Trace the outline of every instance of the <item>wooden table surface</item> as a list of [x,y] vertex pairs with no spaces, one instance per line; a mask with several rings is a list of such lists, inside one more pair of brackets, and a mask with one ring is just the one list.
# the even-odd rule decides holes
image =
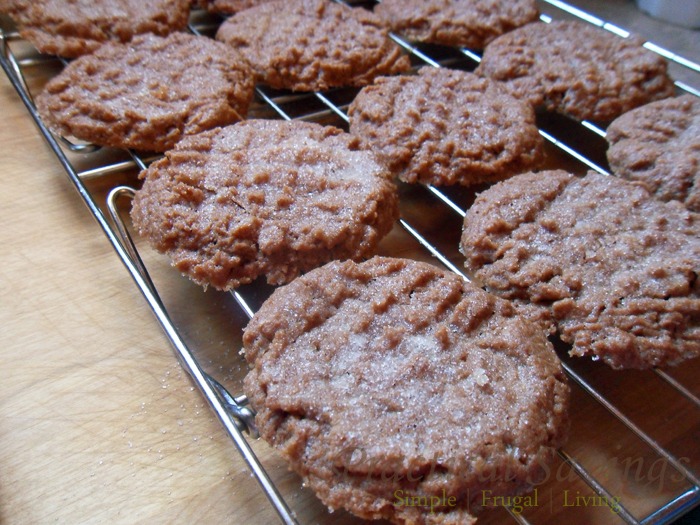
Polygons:
[[[81,201],[5,76],[0,74],[0,177],[0,325],[4,343],[0,361],[0,524],[73,523],[274,523],[277,519],[235,449],[179,365],[152,314],[102,232]],[[258,451],[277,480],[284,485],[298,483],[263,445]],[[310,508],[307,518],[323,518],[324,508],[311,497],[301,506]],[[677,33],[691,36],[691,49],[698,44],[697,31]]]

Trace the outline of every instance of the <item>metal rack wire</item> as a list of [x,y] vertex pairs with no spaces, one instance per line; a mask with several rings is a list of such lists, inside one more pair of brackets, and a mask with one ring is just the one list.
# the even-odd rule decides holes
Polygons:
[[[627,375],[591,363],[567,358],[566,348],[559,348],[563,363],[573,387],[575,400],[585,405],[587,418],[580,424],[583,435],[560,450],[556,473],[541,487],[551,493],[583,499],[555,510],[550,500],[549,511],[521,512],[511,506],[499,517],[519,523],[559,523],[563,512],[574,512],[584,523],[600,522],[600,508],[605,508],[611,523],[666,524],[700,504],[700,458],[697,451],[682,447],[693,447],[693,434],[700,425],[700,402],[694,385],[666,370]],[[31,71],[56,63],[56,59],[16,50],[23,43],[15,31],[0,32],[0,63],[58,160],[140,290],[172,344],[176,355],[215,413],[283,523],[298,523],[296,516],[252,449],[249,440],[256,436],[252,411],[243,395],[234,396],[199,363],[169,313],[129,233],[128,223],[123,217],[124,203],[135,191],[129,184],[110,187],[105,203],[102,194],[91,189],[89,183],[117,173],[142,170],[157,157],[145,157],[131,150],[115,157],[98,154],[99,148],[52,135],[34,109]],[[456,248],[461,222],[474,196],[474,190],[401,185],[402,215],[396,228],[428,258],[467,279]],[[591,170],[609,174],[603,154],[605,129],[595,122],[575,122],[563,117],[543,114],[537,116],[541,134],[549,144],[549,155],[556,164],[579,173]],[[324,93],[293,94],[256,87],[259,114],[267,118],[302,119],[347,128],[347,107],[358,90],[340,89]],[[659,433],[653,418],[623,394],[626,387],[641,380],[643,384],[634,391],[653,389],[664,394],[662,400],[696,425],[672,440]],[[414,66],[454,67],[471,71],[479,63],[479,55],[469,50],[414,44],[394,34],[392,38],[410,55]],[[590,451],[590,433],[584,432],[589,424],[599,425],[604,430],[614,427],[623,445],[610,442],[603,461]],[[627,38],[628,32],[558,0],[544,0],[563,16],[573,16]],[[244,316],[250,317],[269,291],[247,286],[232,293]],[[647,41],[645,47],[690,70],[700,74],[699,65]],[[193,32],[209,34],[218,20],[206,17],[193,21],[190,28]],[[440,209],[438,222],[419,211],[427,206]],[[676,81],[678,90],[700,96],[696,87]],[[84,156],[97,155],[98,161],[84,163],[75,159],[74,152]],[[620,460],[613,454],[619,445],[629,452]],[[375,2],[347,2],[356,5],[370,5]],[[543,15],[542,20],[549,23],[553,16]],[[605,462],[615,458],[613,467]]]

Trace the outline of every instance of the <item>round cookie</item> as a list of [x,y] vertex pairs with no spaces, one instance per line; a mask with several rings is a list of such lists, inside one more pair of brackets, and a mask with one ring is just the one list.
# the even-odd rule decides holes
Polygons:
[[380,77],[372,86],[364,87],[349,107],[350,131],[366,140],[379,157],[401,180],[411,183],[418,182],[439,185],[459,184],[468,185],[503,179],[537,165],[543,154],[543,140],[535,124],[535,113],[530,105],[515,98],[495,82],[466,72],[441,68],[424,67],[414,76]]
[[185,29],[189,19],[191,0],[150,0],[146,2],[139,0],[12,0],[2,5],[3,10],[17,23],[21,35],[34,44],[40,52],[72,58],[93,52],[105,42],[127,42],[137,34],[151,33],[162,36]]
[[690,211],[700,212],[700,99],[692,94],[653,102],[624,114],[609,125],[606,137],[609,144],[607,157],[613,172],[625,178],[642,182],[654,195],[664,201],[675,200],[683,202]]
[[251,367],[243,386],[256,412],[256,425],[262,437],[275,447],[330,509],[344,508],[364,519],[387,519],[394,523],[470,524],[489,489],[494,496],[521,493],[546,477],[545,467],[565,438],[568,425],[568,387],[559,360],[542,330],[516,314],[513,306],[432,265],[401,259],[377,257],[363,263],[334,262],[313,271],[276,290],[255,315],[244,332],[244,354]]
[[496,39],[487,46],[476,72],[504,83],[515,96],[529,101],[534,105],[566,114],[581,120],[610,121],[629,110],[654,100],[673,96],[675,86],[667,74],[667,63],[662,57],[642,47],[643,41],[635,37],[623,38],[587,23],[575,21],[556,21],[551,23],[535,22],[514,30]]
[[467,47],[473,49],[481,49],[495,38],[513,29],[538,19],[538,11],[535,0],[384,0],[374,8],[374,12],[387,23],[392,30],[411,40],[443,45]]
[[571,354],[601,359],[614,368],[646,368],[670,365],[700,355],[700,283],[697,278],[700,273],[700,215],[689,212],[678,202],[665,203],[653,198],[641,185],[618,178],[590,172],[582,178],[556,170],[519,175],[493,186],[479,195],[465,217],[461,245],[468,271],[489,291],[511,301],[525,315],[552,331],[557,330],[562,340],[572,344]]
[[175,33],[165,37],[142,34],[126,44],[108,43],[92,54],[78,58],[51,80],[36,99],[37,110],[50,128],[58,133],[105,146],[164,152],[186,135],[241,120],[246,114],[253,95],[253,74],[243,58],[228,47],[209,38],[182,33]]
[[265,275],[270,284],[282,284],[302,273],[333,259],[361,258],[370,254],[381,238],[391,230],[398,215],[398,200],[395,187],[389,175],[359,143],[357,139],[339,129],[306,122],[249,120],[226,127],[187,137],[141,174],[144,184],[135,197],[131,214],[137,230],[159,251],[167,254],[179,270],[201,285],[227,290]]
[[343,86],[362,86],[371,83],[376,76],[392,74],[409,70],[410,62],[398,46],[390,40],[387,30],[376,16],[361,8],[353,8],[326,0],[300,0],[292,3],[279,0],[264,3],[236,14],[223,23],[217,33],[216,38],[239,50],[250,62],[262,82],[276,89],[289,89],[295,91],[316,91]]

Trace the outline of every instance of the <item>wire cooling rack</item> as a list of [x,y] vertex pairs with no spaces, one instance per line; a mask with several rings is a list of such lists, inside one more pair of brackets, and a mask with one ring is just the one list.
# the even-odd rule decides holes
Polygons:
[[[607,523],[654,524],[669,523],[700,504],[700,452],[697,441],[700,430],[700,365],[697,359],[677,369],[617,372],[593,361],[569,358],[562,344],[557,348],[572,386],[572,435],[530,500],[505,501],[480,516],[480,523],[602,524]],[[283,523],[304,523],[304,509],[288,504],[302,488],[280,488],[270,477],[251,444],[255,441],[254,415],[240,391],[240,381],[246,371],[240,355],[238,369],[220,356],[200,350],[190,327],[193,310],[180,308],[148,273],[155,261],[151,250],[132,237],[127,216],[128,202],[138,184],[136,174],[157,158],[133,151],[118,151],[75,142],[53,135],[39,118],[33,103],[33,95],[66,64],[59,58],[40,55],[5,22],[0,33],[0,64],[70,179],[155,314],[182,365],[204,396]],[[430,261],[464,276],[458,244],[463,216],[479,190],[400,184],[401,218],[379,249],[383,255],[405,256]],[[590,169],[608,175],[604,126],[591,122],[577,122],[558,115],[539,113],[538,126],[547,143],[547,168],[562,168],[581,175]],[[358,89],[339,89],[321,93],[295,94],[258,87],[249,117],[312,121],[348,129],[346,111]],[[474,70],[481,58],[471,50],[414,44],[395,35],[391,36],[409,55],[414,67],[427,66]],[[236,311],[228,312],[238,332],[273,289],[260,281],[231,292]],[[628,31],[557,0],[540,1],[542,22],[576,17],[627,39]],[[700,65],[648,41],[644,46],[668,59],[694,81],[675,81],[678,92],[700,96]],[[189,27],[192,32],[212,36],[222,19],[195,10]],[[338,514],[319,518],[324,523],[338,523]],[[369,7],[376,2],[348,2],[357,8]],[[345,516],[342,523],[358,523],[353,517]],[[206,302],[195,289],[196,302]],[[239,332],[232,343],[241,344]]]

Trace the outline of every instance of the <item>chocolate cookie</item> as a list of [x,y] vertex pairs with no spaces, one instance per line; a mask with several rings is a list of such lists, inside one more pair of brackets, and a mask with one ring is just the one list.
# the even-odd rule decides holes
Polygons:
[[104,42],[127,42],[137,34],[151,33],[163,36],[175,31],[183,30],[188,23],[191,0],[150,0],[146,2],[139,0],[14,0],[3,3],[0,7],[17,23],[21,35],[34,44],[39,51],[71,58],[93,52]]
[[535,124],[535,113],[530,105],[515,98],[495,82],[466,72],[441,68],[423,67],[416,76],[383,77],[376,80],[374,85],[363,88],[349,108],[350,131],[364,139],[393,173],[406,182],[418,182],[438,185],[457,184],[467,185],[502,179],[536,165],[542,157],[543,141]]
[[143,35],[126,44],[108,43],[93,54],[78,58],[48,83],[36,100],[37,108],[44,121],[56,132],[104,146],[159,151],[169,149],[183,136],[240,120],[245,116],[253,94],[253,74],[242,57],[226,46],[207,38],[183,33],[175,33],[165,37]]
[[472,524],[487,490],[495,496],[520,493],[542,480],[545,467],[565,438],[567,430],[568,387],[559,360],[541,329],[517,315],[513,306],[432,265],[407,260],[377,257],[361,264],[332,262],[275,291],[251,320],[243,335],[245,356],[252,367],[243,386],[256,412],[256,424],[262,437],[275,447],[330,509],[344,508],[364,519],[387,519],[394,523]]
[[476,49],[481,49],[495,38],[513,29],[538,19],[538,11],[535,0],[384,0],[374,8],[374,12],[388,24],[392,30],[412,40],[450,46],[460,46]]
[[587,23],[575,21],[559,21],[550,23],[536,22],[514,30],[496,39],[487,46],[476,72],[503,82],[515,96],[529,101],[534,105],[567,114],[575,118],[608,122],[629,110],[654,100],[673,96],[675,86],[667,74],[667,64],[663,58],[642,47],[643,41],[635,37],[623,38]]
[[642,182],[650,192],[662,200],[680,200],[692,211],[700,212],[700,99],[692,94],[654,102],[628,112],[611,123],[607,130],[608,149],[607,155],[610,166],[615,173],[625,178]]
[[655,199],[639,184],[591,172],[582,179],[561,171],[522,174],[495,185],[478,196],[465,218],[461,246],[468,271],[490,291],[513,302],[520,311],[553,331],[556,327],[563,341],[573,344],[572,355],[599,357],[614,368],[644,368],[669,365],[700,355],[700,235],[700,215],[692,213],[676,202],[665,203]]
[[217,33],[216,38],[241,51],[253,66],[261,82],[278,89],[290,89],[296,91],[317,91],[342,86],[363,86],[371,83],[376,76],[408,71],[410,64],[409,58],[389,39],[388,32],[377,16],[361,8],[353,8],[326,0],[302,0],[291,2],[278,0],[264,3],[236,14],[223,23]]
[[265,275],[271,284],[285,283],[300,274],[333,259],[360,258],[370,254],[382,237],[390,231],[398,214],[396,189],[387,173],[354,137],[336,128],[301,122],[251,120],[186,137],[141,175],[145,182],[133,201],[132,217],[138,231],[159,251],[168,254],[177,268],[199,284],[227,290]]

